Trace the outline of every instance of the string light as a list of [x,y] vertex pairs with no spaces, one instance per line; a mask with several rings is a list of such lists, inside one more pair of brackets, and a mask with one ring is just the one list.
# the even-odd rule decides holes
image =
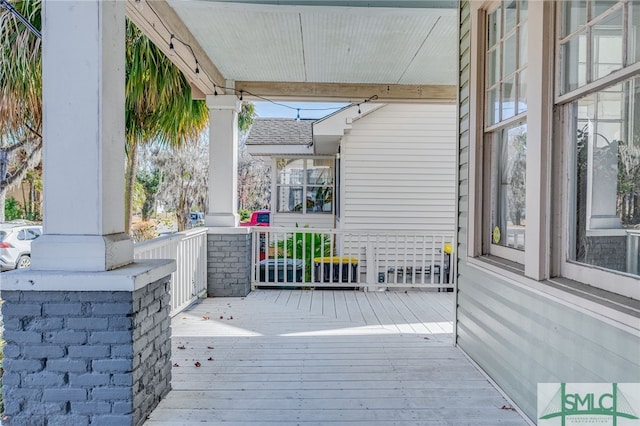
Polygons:
[[175,55],[175,51],[173,41],[174,37],[175,38],[173,34],[170,35],[169,48],[169,52],[170,56],[174,56]]
[[[190,51],[195,63],[194,72],[196,78],[201,79],[201,75],[206,76],[209,81],[213,84],[214,90],[214,96],[218,96],[217,88],[223,89],[227,93],[232,93],[239,94],[239,100],[242,101],[245,93],[251,97],[265,101],[277,106],[297,111],[297,115],[296,120],[300,120],[300,111],[337,111],[344,107],[316,108],[301,108],[293,107],[289,105],[274,101],[266,97],[252,93],[248,91],[225,87],[217,85],[204,68],[200,67],[199,62],[191,45],[177,37],[173,34],[149,2],[149,0],[144,1],[170,36],[169,45],[170,56],[175,56],[175,51],[174,40],[180,43]],[[349,106],[353,106],[357,105],[358,109],[358,114],[361,114],[361,104],[377,100],[379,96],[373,95],[359,103],[349,102]],[[136,0],[137,3],[142,0]],[[390,90],[388,85],[387,91]],[[0,0],[0,2],[4,2],[4,0]]]

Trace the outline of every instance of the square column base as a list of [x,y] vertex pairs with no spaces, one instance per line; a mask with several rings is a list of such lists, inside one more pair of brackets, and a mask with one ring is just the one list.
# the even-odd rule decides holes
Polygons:
[[[2,308],[5,330],[3,393],[7,425],[141,425],[149,414],[170,389],[171,369],[170,313],[171,308],[170,275],[166,274],[167,269],[175,269],[174,261],[166,261],[160,266],[157,261],[145,267],[129,268],[138,272],[123,279],[132,285],[130,290],[111,291],[105,290],[35,290],[10,288],[2,290],[1,296],[4,301]],[[121,282],[123,273],[113,277],[114,271],[93,274],[81,273],[86,279],[85,288],[91,289],[92,283],[90,275],[94,275],[99,284],[106,274]],[[59,273],[52,273],[54,283],[65,278]],[[3,280],[13,275],[26,278],[30,271],[8,275]],[[46,273],[37,272],[37,281],[46,280]],[[164,276],[157,279],[154,270],[161,270]],[[144,283],[145,277],[150,277],[153,281]],[[77,275],[71,281],[79,280]]]
[[251,228],[244,227],[236,228],[209,228],[207,239],[207,292],[209,297],[245,297],[251,290]]

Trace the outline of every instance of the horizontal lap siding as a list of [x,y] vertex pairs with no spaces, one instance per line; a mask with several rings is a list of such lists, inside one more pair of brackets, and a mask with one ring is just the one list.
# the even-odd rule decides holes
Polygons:
[[341,158],[344,166],[342,178],[344,193],[341,226],[351,229],[367,229],[371,228],[441,232],[450,232],[454,231],[455,203],[455,105],[431,104],[389,104],[353,123],[352,130],[343,140]]
[[470,16],[469,1],[460,4],[460,43],[459,184],[458,217],[459,270],[457,314],[457,343],[507,394],[532,419],[536,419],[537,382],[640,382],[640,338],[568,306],[546,298],[516,284],[468,265],[466,261],[467,247],[469,176],[469,59],[469,30]]
[[557,382],[640,382],[640,338],[581,312],[468,266],[460,264],[460,272],[464,279],[459,279],[457,340],[459,345],[509,395],[530,418],[536,419],[537,383]]
[[458,255],[461,262],[467,252],[468,203],[469,167],[468,161],[469,157],[469,130],[470,126],[469,117],[469,76],[470,71],[469,67],[470,57],[470,6],[468,1],[464,1],[460,3],[460,38],[459,57],[460,61],[459,70],[459,88],[458,133],[459,142],[458,147],[458,156],[459,182],[457,214],[458,214]]
[[273,217],[271,226],[294,228],[295,226],[303,227],[307,226],[313,228],[334,228],[334,218],[333,214],[323,213],[298,214],[294,213],[277,213],[272,215]]

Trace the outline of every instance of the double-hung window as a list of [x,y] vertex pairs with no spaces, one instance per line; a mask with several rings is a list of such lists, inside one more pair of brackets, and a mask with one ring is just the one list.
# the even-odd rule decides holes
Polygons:
[[333,213],[333,187],[334,183],[333,172],[333,159],[324,158],[302,159],[294,159],[280,158],[276,160],[277,179],[276,177],[277,212],[302,213]]
[[558,3],[558,29],[560,33],[557,45],[557,103],[559,130],[565,140],[566,158],[564,165],[568,178],[564,228],[565,232],[564,244],[566,251],[562,264],[562,275],[622,294],[630,295],[637,286],[637,277],[640,272],[640,5],[637,1],[572,0]]
[[485,66],[484,137],[484,150],[486,158],[485,179],[488,184],[485,196],[485,218],[483,222],[483,251],[521,263],[524,263],[524,241],[526,222],[525,189],[527,134],[527,2],[513,0],[499,3],[486,14]]

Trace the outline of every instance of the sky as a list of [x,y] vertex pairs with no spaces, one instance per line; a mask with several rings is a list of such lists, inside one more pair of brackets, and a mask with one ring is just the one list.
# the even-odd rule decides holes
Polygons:
[[[270,102],[262,101],[257,101],[252,103],[254,103],[257,116],[263,118],[297,118],[298,113],[297,108],[300,108],[300,119],[306,119],[310,118],[314,119],[321,118],[330,114],[347,105],[347,103],[330,103],[308,102],[277,102],[278,105]],[[286,105],[288,108],[280,105]],[[312,110],[314,109],[321,109],[319,110]]]

